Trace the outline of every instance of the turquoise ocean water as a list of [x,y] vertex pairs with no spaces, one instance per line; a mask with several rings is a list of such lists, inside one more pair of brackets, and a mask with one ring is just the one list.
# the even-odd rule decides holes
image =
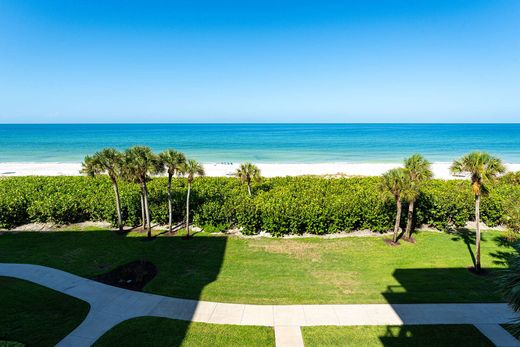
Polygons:
[[261,163],[310,163],[333,162],[397,162],[407,155],[417,152],[424,154],[432,162],[450,161],[466,152],[474,150],[485,150],[501,157],[508,163],[520,163],[520,124],[89,124],[77,125],[67,124],[25,125],[0,125],[0,162],[80,162],[84,156],[105,147],[125,148],[132,145],[147,145],[158,151],[172,147],[184,152],[189,156],[204,162],[240,162],[248,160]]

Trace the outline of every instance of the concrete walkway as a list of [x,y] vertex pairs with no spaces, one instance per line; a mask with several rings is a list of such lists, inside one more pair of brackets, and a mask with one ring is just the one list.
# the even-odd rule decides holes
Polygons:
[[2,264],[0,266],[0,276],[13,277],[33,282],[88,302],[91,307],[86,319],[73,331],[60,342],[58,346],[90,346],[102,335],[116,325],[128,319],[144,316],[153,316],[206,323],[244,325],[271,326],[275,328],[276,343],[277,347],[292,346],[303,346],[300,326],[338,325],[342,326],[369,325],[460,324],[473,324],[485,335],[498,346],[520,346],[519,342],[498,325],[509,322],[516,316],[507,305],[502,303],[488,304],[365,304],[339,305],[262,305],[232,304],[180,299],[127,290],[103,284],[59,270],[42,266],[26,264]]

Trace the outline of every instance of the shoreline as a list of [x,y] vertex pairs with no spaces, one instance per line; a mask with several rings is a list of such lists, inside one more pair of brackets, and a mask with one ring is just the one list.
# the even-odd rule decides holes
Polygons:
[[[314,175],[338,177],[345,176],[378,176],[390,169],[402,166],[402,163],[288,163],[284,164],[272,163],[255,163],[261,170],[262,176],[266,177],[287,176]],[[81,163],[39,162],[5,162],[0,164],[0,177],[19,176],[80,176]],[[228,177],[233,175],[240,163],[203,163],[207,176],[221,176]],[[459,179],[464,177],[456,177],[451,175],[449,171],[450,162],[433,162],[432,169],[435,178],[444,179]],[[512,163],[506,163],[507,171],[520,171],[520,164]]]

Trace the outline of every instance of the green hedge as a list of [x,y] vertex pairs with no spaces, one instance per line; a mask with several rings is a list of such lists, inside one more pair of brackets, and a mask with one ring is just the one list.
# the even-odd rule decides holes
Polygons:
[[[248,197],[246,187],[234,178],[207,178],[196,178],[193,184],[191,206],[194,223],[211,231],[223,230],[233,226],[239,227],[248,235],[264,230],[276,235],[307,232],[318,234],[364,229],[383,231],[391,228],[394,220],[395,202],[384,198],[379,191],[380,177],[336,179],[327,179],[315,177],[292,177],[265,179],[261,182],[253,185],[254,197]],[[112,186],[107,177],[90,178],[84,177],[14,177],[0,179],[0,227],[9,228],[29,222],[43,222],[70,223],[84,221],[116,221]],[[432,180],[424,184],[417,204],[416,223],[425,223],[442,230],[455,226],[460,227],[473,218],[474,199],[467,181],[450,180],[452,181]],[[490,188],[490,194],[482,200],[482,220],[492,226],[504,222],[506,206],[510,206],[512,198],[520,202],[520,186],[507,182],[499,182]],[[151,213],[154,223],[168,223],[166,178],[154,178],[149,184]],[[138,225],[140,217],[140,198],[138,185],[121,181],[120,188],[124,222],[129,225]],[[174,199],[174,220],[180,222],[185,216],[186,180],[179,177],[172,182],[172,192]],[[403,211],[403,224],[406,211],[405,205]]]

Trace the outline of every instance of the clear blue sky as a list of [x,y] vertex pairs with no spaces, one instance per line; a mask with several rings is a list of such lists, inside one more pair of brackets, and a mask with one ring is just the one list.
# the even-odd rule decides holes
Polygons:
[[0,0],[0,122],[204,122],[516,122],[520,120],[520,1],[508,0],[312,1],[166,1]]

